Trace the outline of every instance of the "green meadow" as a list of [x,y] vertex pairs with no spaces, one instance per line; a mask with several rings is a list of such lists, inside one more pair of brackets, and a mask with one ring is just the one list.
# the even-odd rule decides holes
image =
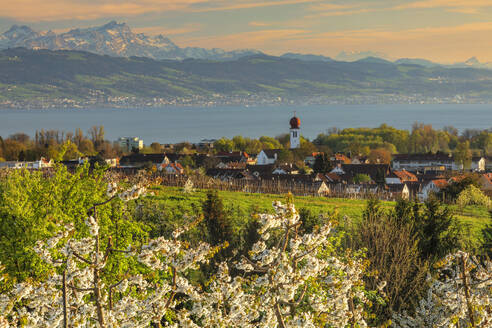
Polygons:
[[[273,213],[272,202],[277,201],[286,201],[287,195],[279,195],[237,192],[219,191],[219,196],[222,200],[226,209],[231,213],[231,218],[236,226],[243,226],[252,213]],[[316,214],[335,215],[339,219],[345,216],[354,223],[360,222],[366,204],[366,200],[356,199],[349,199],[303,196],[293,196],[294,202],[297,209],[305,208]],[[196,190],[190,193],[183,193],[182,188],[172,187],[158,187],[153,190],[156,195],[151,198],[155,198],[162,207],[175,214],[196,215],[200,213],[201,205],[206,197],[207,190]],[[470,206],[460,209],[454,205],[450,205],[452,212],[461,224],[473,247],[478,245],[481,231],[490,221],[488,210],[484,207],[478,206]],[[394,207],[395,202],[383,201],[381,204],[383,208],[389,211]]]

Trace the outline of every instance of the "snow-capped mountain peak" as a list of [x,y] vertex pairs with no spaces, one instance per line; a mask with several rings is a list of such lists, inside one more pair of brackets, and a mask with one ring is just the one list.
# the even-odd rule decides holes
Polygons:
[[180,48],[164,35],[148,36],[142,33],[134,33],[126,23],[120,23],[112,21],[101,26],[86,28],[76,28],[64,33],[57,34],[51,31],[38,33],[27,26],[13,26],[0,36],[0,49],[19,47],[34,49],[65,50],[78,50],[91,52],[104,55],[129,57],[134,56],[148,57],[156,59],[175,59],[194,58],[219,60],[224,59],[235,59],[243,56],[260,53],[258,51],[240,50],[229,52],[220,49],[186,48]]

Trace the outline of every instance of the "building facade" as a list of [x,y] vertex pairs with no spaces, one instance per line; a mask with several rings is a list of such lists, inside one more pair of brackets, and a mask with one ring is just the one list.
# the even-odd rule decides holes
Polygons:
[[121,137],[118,139],[118,143],[121,148],[122,149],[128,152],[130,152],[134,149],[139,150],[143,148],[143,140],[142,140],[137,137]]

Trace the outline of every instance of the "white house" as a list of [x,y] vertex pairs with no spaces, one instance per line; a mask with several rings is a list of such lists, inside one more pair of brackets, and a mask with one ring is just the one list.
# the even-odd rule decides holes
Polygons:
[[171,174],[178,175],[183,174],[184,170],[182,166],[178,163],[167,163],[169,164],[163,163],[165,164],[161,164],[158,169],[163,172],[167,174]]
[[401,184],[392,184],[388,185],[388,192],[392,194],[393,197],[397,198],[399,197],[406,200],[409,200],[410,196],[410,190],[407,185],[408,184],[404,184],[400,183]]
[[417,195],[421,201],[426,201],[430,196],[432,194],[438,193],[441,189],[445,188],[449,183],[446,179],[435,179],[437,180],[432,180],[423,187],[421,192]]
[[472,171],[476,171],[481,172],[485,171],[486,167],[486,160],[484,157],[478,156],[480,157],[472,157],[471,166],[472,167],[470,167]]
[[257,156],[257,165],[264,165],[275,164],[281,151],[284,151],[281,149],[265,149],[267,150],[262,150]]

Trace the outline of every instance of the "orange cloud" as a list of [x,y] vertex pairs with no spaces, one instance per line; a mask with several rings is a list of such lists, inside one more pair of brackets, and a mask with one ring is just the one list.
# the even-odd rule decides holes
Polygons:
[[236,1],[235,3],[231,3],[232,1],[221,2],[215,6],[207,8],[199,9],[193,9],[192,11],[196,12],[219,11],[246,9],[284,5],[293,5],[305,3],[311,3],[320,1],[322,0],[284,0],[262,1],[251,1],[247,0],[245,1]]
[[275,6],[288,5],[321,1],[319,0],[272,0],[268,1],[254,0],[241,0],[237,1],[223,0],[132,0],[128,1],[120,0],[90,0],[86,1],[82,0],[16,0],[2,3],[0,16],[22,21],[50,21],[71,19],[88,20],[107,17],[126,16],[134,16],[149,13],[171,11],[181,11],[196,12],[219,11]]
[[278,55],[287,52],[316,53],[331,56],[335,55],[342,50],[367,51],[369,50],[387,53],[396,58],[408,57],[425,58],[440,62],[450,62],[463,61],[474,55],[478,56],[484,60],[492,60],[492,47],[484,47],[484,44],[490,44],[489,36],[492,32],[492,22],[486,22],[450,26],[419,28],[402,30],[368,29],[348,30],[329,32],[320,32],[304,29],[268,29],[260,31],[238,33],[220,36],[187,38],[183,36],[176,40],[181,45],[208,47],[214,46],[227,49],[250,48],[260,49],[268,53]]
[[419,8],[456,8],[471,9],[483,7],[492,7],[492,4],[490,0],[424,0],[422,1],[418,1],[405,4],[395,7],[395,9],[409,9],[414,8],[412,9]]
[[321,3],[312,5],[308,7],[309,12],[310,11],[314,13],[306,16],[305,17],[306,19],[310,19],[322,17],[341,16],[346,16],[380,11],[388,9],[375,6],[379,3],[369,2],[359,2],[361,3],[347,4],[342,4],[344,5],[329,3]]
[[441,62],[453,62],[466,59],[474,55],[490,60],[492,59],[492,47],[484,47],[484,44],[490,44],[489,36],[492,31],[492,21],[482,23],[473,23],[454,26],[419,28],[403,30],[364,29],[358,30],[350,30],[322,33],[316,33],[296,39],[291,43],[295,48],[290,51],[299,51],[303,49],[307,49],[328,55],[333,55],[343,49],[356,50],[360,51],[373,50],[389,53],[394,57],[414,57],[427,58]]
[[262,27],[271,26],[272,24],[273,23],[258,22],[256,21],[252,21],[248,23],[249,26],[256,27]]

